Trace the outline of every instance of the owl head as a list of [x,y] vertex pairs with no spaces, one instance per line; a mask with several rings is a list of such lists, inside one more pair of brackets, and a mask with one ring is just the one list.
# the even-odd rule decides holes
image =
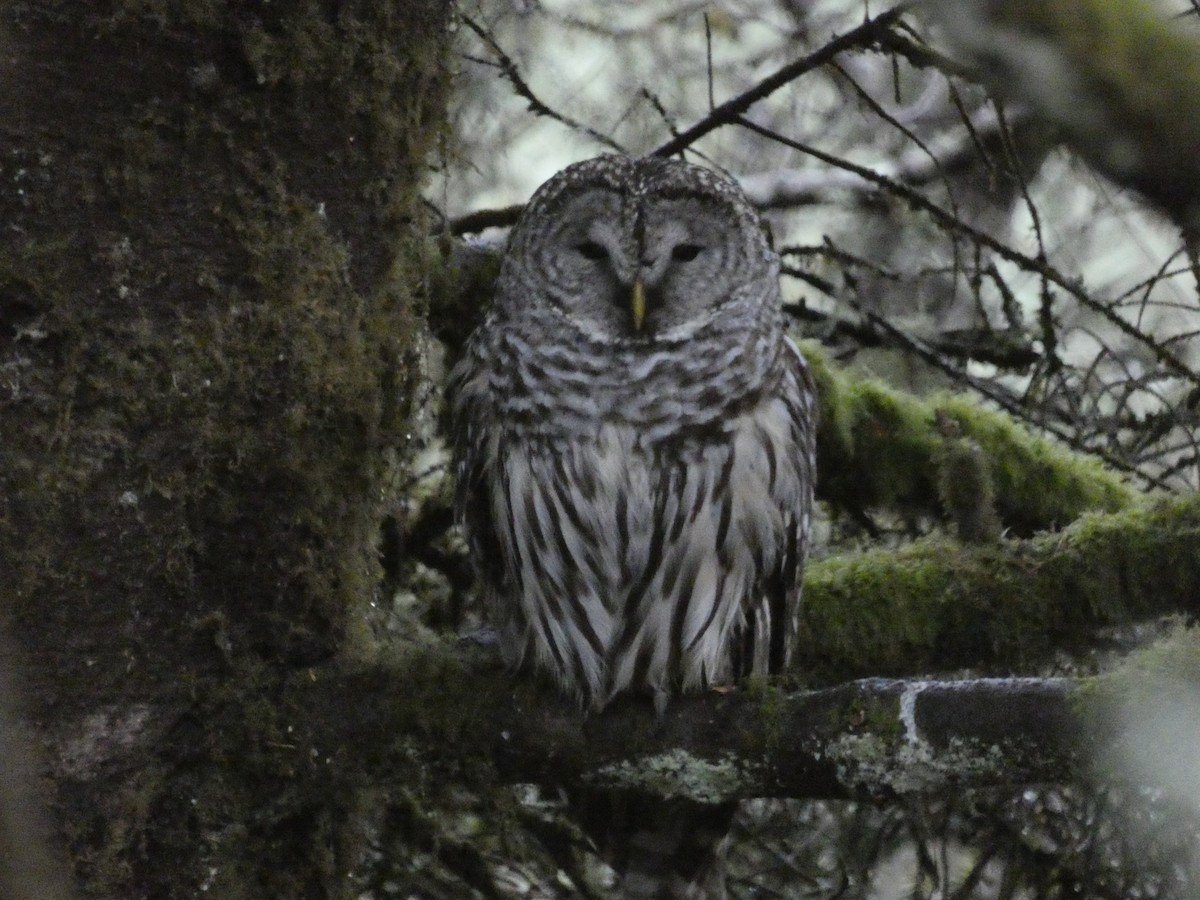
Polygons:
[[593,339],[630,343],[685,339],[726,312],[746,310],[747,305],[778,304],[778,260],[769,245],[759,217],[734,182],[709,170],[677,160],[606,155],[570,166],[539,187],[510,236],[497,302],[556,311]]

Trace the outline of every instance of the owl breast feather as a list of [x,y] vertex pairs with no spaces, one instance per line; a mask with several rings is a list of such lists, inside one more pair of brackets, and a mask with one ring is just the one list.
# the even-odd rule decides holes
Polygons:
[[[550,672],[565,690],[598,707],[623,690],[644,690],[657,698],[777,667],[790,646],[799,594],[799,568],[807,535],[811,484],[801,369],[785,365],[776,384],[714,426],[710,409],[700,409],[700,427],[684,428],[689,404],[700,407],[704,397],[677,390],[670,396],[645,399],[647,408],[610,414],[593,392],[558,391],[551,420],[539,419],[532,401],[529,410],[505,400],[484,448],[475,526],[490,531],[495,576],[487,587],[510,661]],[[649,362],[643,374],[653,378],[657,364]],[[786,359],[800,360],[792,348]]]

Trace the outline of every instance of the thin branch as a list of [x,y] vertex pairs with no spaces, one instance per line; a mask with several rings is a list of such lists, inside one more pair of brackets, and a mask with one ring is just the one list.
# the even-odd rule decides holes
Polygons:
[[[1169,485],[1161,477],[1144,471],[1122,457],[1087,442],[1076,428],[1061,427],[1036,415],[1016,398],[992,381],[971,375],[962,364],[952,362],[945,357],[973,358],[999,365],[1005,362],[1031,361],[1019,344],[1008,353],[992,359],[985,353],[962,352],[950,342],[939,344],[920,339],[875,313],[853,306],[861,318],[856,325],[844,319],[836,319],[793,305],[787,311],[798,318],[810,321],[822,319],[832,322],[831,331],[849,336],[864,346],[891,345],[908,352],[994,403],[1014,418],[1052,435],[1074,450],[1096,457],[1118,470],[1134,476],[1149,486],[1167,489]],[[833,286],[800,271],[784,268],[783,274],[801,278],[831,296],[838,296]],[[865,261],[830,246],[830,254],[847,262],[867,265]],[[888,273],[875,270],[884,277],[897,277]]]
[[[610,137],[595,129],[554,110],[536,96],[520,74],[517,64],[501,48],[490,33],[470,17],[460,11],[460,18],[488,47],[496,58],[496,65],[512,86],[515,93],[528,102],[528,109],[536,115],[550,118],[573,130],[583,132],[603,145],[619,153],[625,153],[624,148]],[[469,57],[472,61],[481,62]]]
[[992,382],[973,376],[961,367],[948,362],[930,346],[920,339],[908,334],[876,313],[864,312],[871,325],[888,334],[903,347],[928,364],[944,372],[982,396],[992,401],[1016,419],[1054,436],[1072,449],[1097,458],[1118,471],[1134,476],[1149,486],[1165,489],[1171,488],[1161,477],[1145,472],[1123,458],[1083,440],[1075,429],[1061,427],[1034,415],[1024,404]]
[[942,227],[962,234],[1029,272],[1041,275],[1048,281],[1066,292],[1082,305],[1098,313],[1127,336],[1150,349],[1160,363],[1190,383],[1200,386],[1200,375],[1167,350],[1102,303],[1093,299],[1083,290],[1078,281],[1067,278],[1045,260],[1035,259],[1017,251],[987,234],[957,219],[920,193],[893,179],[790,138],[741,117],[735,117],[735,124],[804,153],[833,166],[844,169],[874,183],[888,192],[902,198],[913,207],[928,214]]
[[505,228],[510,227],[516,222],[524,208],[524,204],[516,204],[500,209],[490,209],[478,210],[450,220],[449,227],[450,233],[455,236],[477,233],[493,227]]
[[690,128],[653,151],[651,155],[664,157],[673,155],[689,147],[702,137],[723,126],[733,124],[753,105],[799,77],[825,64],[847,49],[872,45],[906,12],[907,4],[902,3],[873,18],[869,18],[860,25],[843,35],[832,40],[811,54],[786,65],[748,90],[722,104]]
[[896,29],[891,29],[881,33],[877,40],[880,48],[905,58],[916,69],[933,68],[947,76],[975,81],[977,77],[973,69],[931,48],[922,42],[918,42],[906,36],[903,32],[919,37],[906,23],[900,22]]

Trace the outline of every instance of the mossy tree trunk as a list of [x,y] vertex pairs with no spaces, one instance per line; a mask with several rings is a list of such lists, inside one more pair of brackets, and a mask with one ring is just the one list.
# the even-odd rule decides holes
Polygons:
[[[108,2],[7,3],[0,15],[0,518],[0,611],[19,648],[30,717],[52,749],[58,791],[51,799],[85,889],[103,896],[189,896],[204,886],[220,896],[336,896],[342,854],[338,815],[319,791],[299,806],[287,791],[305,775],[255,758],[275,725],[271,693],[280,674],[362,651],[369,641],[367,609],[379,579],[377,528],[383,516],[389,456],[404,434],[406,365],[417,315],[413,286],[420,283],[418,182],[444,116],[447,5],[440,2]],[[256,695],[265,713],[224,719],[218,754],[205,710],[253,709]]]

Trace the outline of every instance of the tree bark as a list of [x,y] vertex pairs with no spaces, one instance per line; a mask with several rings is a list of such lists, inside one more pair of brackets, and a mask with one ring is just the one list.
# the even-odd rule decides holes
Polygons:
[[[104,896],[300,896],[334,886],[340,813],[311,799],[264,820],[263,807],[280,793],[232,751],[269,711],[273,683],[294,667],[370,653],[370,601],[379,584],[378,533],[389,499],[392,460],[403,443],[425,232],[416,188],[443,126],[448,9],[444,3],[156,3],[7,3],[0,15],[0,224],[0,370],[5,374],[0,403],[0,612],[20,649],[33,724],[57,748],[57,815],[86,890]],[[161,717],[161,710],[225,703],[254,711],[229,732],[223,760],[188,755],[207,720]]]

